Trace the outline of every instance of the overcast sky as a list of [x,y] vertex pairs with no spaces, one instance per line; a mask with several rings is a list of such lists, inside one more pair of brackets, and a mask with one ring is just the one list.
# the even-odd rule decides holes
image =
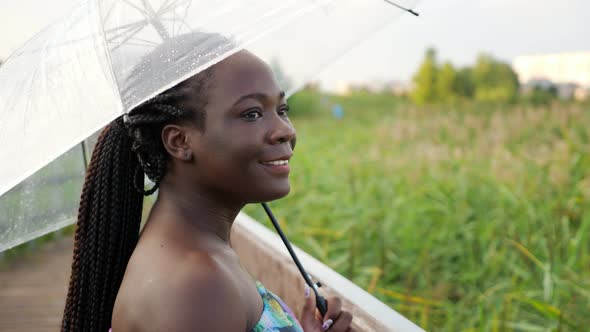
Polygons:
[[[332,83],[339,80],[352,80],[385,79],[408,80],[416,69],[426,47],[431,46],[437,48],[440,60],[448,60],[458,65],[471,64],[479,52],[486,52],[508,61],[520,55],[590,50],[590,0],[420,0],[415,8],[422,16],[403,15],[392,23],[388,27],[342,58],[320,76],[321,80]],[[0,58],[6,58],[13,50],[46,24],[66,13],[76,0],[0,0]]]

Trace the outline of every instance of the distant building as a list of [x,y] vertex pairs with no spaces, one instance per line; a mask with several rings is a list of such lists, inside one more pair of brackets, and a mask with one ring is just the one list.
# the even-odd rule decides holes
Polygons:
[[578,88],[574,93],[574,98],[577,100],[585,100],[590,98],[590,88],[585,88],[587,89],[582,88]]
[[[561,83],[556,85],[558,97],[562,99],[575,99],[576,93],[576,91],[582,90],[586,90],[584,88],[575,83]],[[586,99],[584,98],[576,98],[579,99]]]
[[544,86],[550,84],[556,87],[558,94],[561,98],[571,98],[582,99],[587,98],[590,87],[590,52],[574,52],[572,53],[567,53],[519,56],[513,62],[513,68],[518,75],[521,82],[525,90],[533,86]]
[[400,81],[389,81],[384,83],[384,85],[383,90],[387,92],[391,93],[397,96],[401,96],[409,94],[411,90],[410,86],[408,83]]
[[320,83],[317,81],[312,81],[305,83],[303,87],[304,90],[319,90],[320,88]]
[[396,95],[404,95],[408,93],[410,89],[408,84],[400,81],[393,81],[371,80],[372,81],[358,82],[350,82],[342,81],[338,81],[333,92],[339,95],[349,95],[354,92],[359,91],[365,91],[373,93],[390,93]]
[[546,91],[550,91],[554,90],[557,97],[564,99],[572,99],[574,98],[581,99],[576,97],[577,92],[581,98],[583,95],[576,91],[587,90],[575,83],[557,83],[557,84],[550,80],[546,79],[533,79],[528,81],[521,84],[521,91],[526,94],[531,93],[535,89],[541,89]]
[[336,83],[336,87],[333,92],[338,95],[346,96],[351,94],[355,92],[364,91],[370,91],[372,92],[375,87],[374,83],[364,82],[356,82],[340,81]]
[[342,81],[338,81],[336,84],[334,91],[335,94],[345,96],[350,95],[351,91],[352,93],[352,88],[350,82]]

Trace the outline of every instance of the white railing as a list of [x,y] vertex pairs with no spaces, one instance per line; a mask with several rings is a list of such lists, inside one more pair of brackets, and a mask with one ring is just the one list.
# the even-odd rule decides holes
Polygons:
[[[241,213],[236,220],[233,228],[232,243],[242,262],[251,273],[269,289],[281,297],[298,314],[303,304],[304,296],[303,280],[279,236],[245,214]],[[353,324],[357,331],[371,331],[382,332],[386,331],[403,332],[423,332],[424,330],[380,301],[376,298],[324,264],[294,246],[295,251],[304,267],[315,279],[322,282],[321,293],[327,295],[338,295],[342,300],[344,309],[352,313],[354,317]]]

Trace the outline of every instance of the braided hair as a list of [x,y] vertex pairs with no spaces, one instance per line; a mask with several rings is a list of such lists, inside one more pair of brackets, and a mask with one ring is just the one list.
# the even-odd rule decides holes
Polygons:
[[[129,260],[138,240],[141,220],[143,197],[155,192],[166,173],[166,166],[170,157],[163,145],[161,138],[162,128],[168,124],[189,123],[204,130],[206,94],[213,71],[211,67],[135,108],[127,115],[118,118],[105,127],[96,143],[86,175],[79,206],[71,275],[62,324],[62,331],[108,331],[115,300]],[[151,189],[144,190],[144,174],[155,184]]]

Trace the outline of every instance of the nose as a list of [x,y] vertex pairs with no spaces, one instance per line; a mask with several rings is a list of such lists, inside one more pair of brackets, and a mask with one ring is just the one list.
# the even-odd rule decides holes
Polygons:
[[273,121],[272,128],[269,135],[269,140],[271,144],[280,144],[289,142],[293,148],[295,144],[296,131],[293,125],[288,119],[277,116],[275,121]]

